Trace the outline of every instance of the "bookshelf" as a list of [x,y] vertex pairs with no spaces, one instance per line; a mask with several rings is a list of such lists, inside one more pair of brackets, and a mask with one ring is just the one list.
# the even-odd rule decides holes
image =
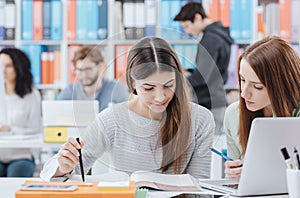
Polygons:
[[[197,41],[189,35],[184,34],[179,22],[174,22],[173,18],[188,0],[73,0],[1,0],[0,5],[0,47],[15,46],[24,49],[24,46],[39,46],[34,56],[36,60],[32,61],[33,67],[38,68],[37,73],[33,72],[38,79],[34,85],[41,90],[55,90],[63,88],[75,78],[70,78],[71,72],[70,60],[73,46],[88,45],[97,45],[101,50],[107,62],[107,69],[106,74],[108,78],[124,78],[124,74],[126,55],[131,46],[136,43],[138,39],[144,36],[158,36],[167,40],[174,48],[186,68],[193,67]],[[231,69],[233,81],[227,86],[231,88],[236,85],[236,58],[245,46],[267,35],[276,34],[280,35],[279,25],[285,18],[289,19],[290,27],[290,37],[286,37],[294,46],[299,51],[300,27],[299,15],[296,11],[300,6],[300,0],[202,0],[205,10],[208,12],[208,16],[214,20],[220,20],[226,25],[230,25],[235,43],[232,56]],[[35,66],[41,58],[40,54],[44,52],[60,52],[57,75],[50,83],[42,83],[41,75],[42,69],[41,63]],[[50,8],[50,25],[43,21],[46,27],[40,26],[40,30],[45,33],[43,28],[48,28],[50,36],[46,34],[41,37],[34,37],[35,22],[46,14],[44,10],[46,5],[56,7],[53,15]],[[6,26],[14,29],[14,38],[10,40],[3,40],[1,34]],[[55,37],[51,37],[54,30],[50,29],[57,25],[60,29]],[[280,11],[279,7],[285,4],[285,11]],[[26,14],[26,9],[32,9],[31,14]],[[40,12],[32,11],[38,7],[40,5]],[[6,16],[6,10],[13,13]],[[279,18],[271,20],[273,15]],[[117,49],[127,47],[124,51]],[[28,30],[33,32],[25,35]],[[78,21],[81,17],[85,21]],[[36,2],[41,3],[37,7]],[[83,32],[78,30],[84,28]],[[83,6],[86,9],[80,10]],[[269,8],[273,6],[278,8]],[[273,25],[274,21],[278,23]],[[199,2],[201,0],[193,0]],[[287,10],[291,10],[288,14]]]

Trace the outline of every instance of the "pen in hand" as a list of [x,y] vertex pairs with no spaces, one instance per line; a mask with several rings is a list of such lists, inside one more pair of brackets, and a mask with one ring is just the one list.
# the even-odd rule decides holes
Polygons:
[[[85,182],[84,171],[83,167],[83,163],[82,158],[81,149],[78,149],[79,155],[80,170],[81,170],[82,181]],[[80,144],[79,136],[78,138],[77,136],[76,141]]]
[[226,161],[233,161],[233,159],[224,154],[217,150],[213,148],[210,148],[211,151],[220,156]]

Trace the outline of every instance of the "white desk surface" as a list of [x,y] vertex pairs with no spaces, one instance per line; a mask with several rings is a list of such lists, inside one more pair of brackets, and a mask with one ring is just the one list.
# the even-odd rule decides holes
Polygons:
[[[20,189],[20,188],[25,181],[26,180],[32,180],[41,181],[41,179],[39,178],[8,178],[0,177],[0,188],[1,198],[15,198],[15,192]],[[155,191],[157,192],[152,192],[148,193],[148,197],[155,198],[165,197],[169,197],[179,195],[183,193],[173,192]],[[272,195],[274,196],[264,196],[260,198],[288,198],[288,195],[282,195],[276,196]],[[94,175],[92,176],[87,176],[86,179],[88,182],[97,181],[95,178],[98,176]],[[72,181],[81,181],[81,177],[79,175],[75,175],[69,180]],[[196,193],[199,194],[211,194],[209,195],[215,194],[217,194],[212,191],[208,191],[204,192]],[[229,196],[225,195],[224,198],[232,198],[232,196]],[[259,198],[258,195],[257,198]]]
[[42,135],[38,136],[35,136],[31,139],[7,139],[9,138],[2,139],[0,135],[0,148],[58,148],[64,143],[56,143],[44,142],[42,136]]

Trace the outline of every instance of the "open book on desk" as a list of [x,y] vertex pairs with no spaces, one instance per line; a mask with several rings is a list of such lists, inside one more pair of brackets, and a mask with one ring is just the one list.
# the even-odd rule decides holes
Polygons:
[[[158,190],[171,191],[179,191],[196,192],[200,192],[201,188],[196,179],[188,174],[181,174],[173,175],[169,174],[155,173],[143,171],[137,171],[133,173],[130,176],[123,172],[114,171],[100,175],[93,175],[86,178],[88,182],[99,181],[98,188],[99,190],[103,189],[124,188],[129,187],[129,179],[135,182],[135,189],[143,188],[154,189]],[[69,182],[70,181],[81,181],[79,174],[75,176],[75,175],[70,178]]]
[[158,190],[173,191],[183,191],[196,192],[200,192],[201,188],[196,179],[192,176],[188,174],[173,174],[175,175],[167,174],[155,173],[143,171],[135,171],[131,176],[131,181],[132,179],[135,183],[135,187],[138,188],[150,188]]

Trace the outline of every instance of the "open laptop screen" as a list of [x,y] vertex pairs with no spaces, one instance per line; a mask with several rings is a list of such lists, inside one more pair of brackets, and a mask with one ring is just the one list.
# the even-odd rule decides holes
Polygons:
[[[204,187],[218,191],[240,196],[263,195],[282,194],[287,193],[286,172],[287,167],[281,153],[281,148],[286,147],[291,155],[294,147],[300,149],[300,118],[294,118],[288,117],[286,118],[256,118],[252,123],[247,148],[245,155],[241,177],[239,181],[233,180],[201,180],[200,184]],[[229,188],[223,184],[234,184],[238,181],[238,189]]]
[[84,127],[89,125],[95,118],[98,113],[99,109],[98,101],[94,100],[57,100],[53,101],[42,101],[43,125],[46,126],[57,126],[78,127]]

